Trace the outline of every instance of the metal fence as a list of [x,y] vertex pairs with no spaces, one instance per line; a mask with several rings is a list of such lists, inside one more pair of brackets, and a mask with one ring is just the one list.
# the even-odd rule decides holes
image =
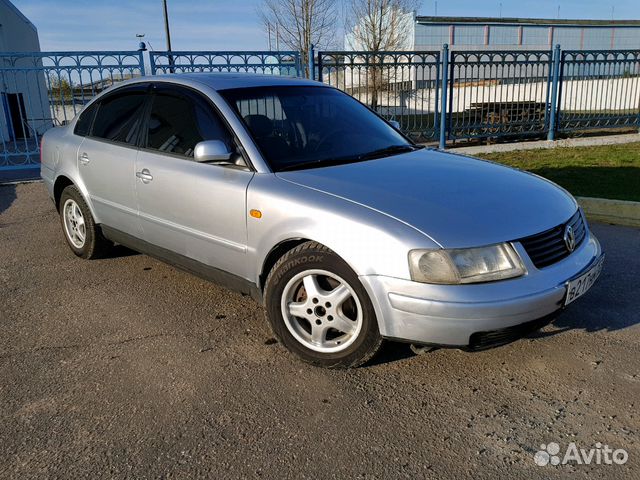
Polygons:
[[398,121],[402,129],[420,141],[434,140],[439,130],[440,52],[374,52],[328,51],[318,53],[317,62],[317,80],[345,91],[367,105],[387,119]]
[[318,80],[342,89],[388,118],[400,121],[403,130],[419,140],[428,141],[440,136],[440,147],[460,141],[545,137],[554,140],[556,132],[567,135],[610,128],[627,129],[640,129],[640,50],[576,51],[562,51],[558,45],[553,51],[449,51],[445,44],[441,52],[318,52],[316,70]]
[[302,54],[293,51],[193,52],[149,52],[147,59],[143,51],[95,52],[46,52],[0,53],[0,171],[38,167],[40,137],[48,128],[66,123],[94,96],[116,82],[145,74],[145,62],[151,74],[194,72],[245,72],[303,77],[307,72],[320,81],[344,90],[388,119],[398,121],[404,131],[419,141],[429,142],[438,139],[441,147],[461,141],[548,136],[552,140],[556,133],[568,135],[603,129],[640,129],[640,50],[562,51],[558,45],[553,51],[449,51],[445,44],[443,51],[382,52],[322,51],[315,56],[311,47],[309,65],[301,65]]
[[142,52],[135,51],[114,51],[110,52],[52,52],[0,53],[0,170],[14,170],[38,166],[40,137],[48,128],[65,124],[95,95],[116,82],[145,74]]
[[300,52],[291,51],[251,51],[233,52],[211,51],[155,51],[150,53],[151,74],[198,72],[240,72],[292,76],[302,76]]
[[552,63],[552,51],[505,51],[475,52],[453,51],[451,55],[449,70],[447,139],[462,139],[507,136],[515,136],[524,137],[539,134],[547,129],[547,107],[549,99],[549,88]]
[[640,85],[640,50],[630,51],[571,51],[561,51],[560,69],[559,96],[557,103],[557,131],[567,133],[585,130],[616,128],[640,127],[639,119]]

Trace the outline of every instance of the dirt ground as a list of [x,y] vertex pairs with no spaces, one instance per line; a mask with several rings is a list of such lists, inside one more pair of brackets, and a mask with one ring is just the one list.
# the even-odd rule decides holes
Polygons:
[[[146,256],[119,247],[110,258],[93,261],[78,260],[64,243],[58,217],[41,183],[0,187],[0,478],[196,477],[235,478],[507,478],[514,479],[571,478],[640,478],[639,416],[640,388],[640,230],[596,224],[591,226],[607,252],[606,268],[594,288],[543,331],[507,346],[479,353],[439,350],[423,356],[414,356],[406,345],[389,342],[371,365],[348,371],[322,370],[303,364],[274,342],[261,307],[250,299],[176,270]],[[571,442],[588,451],[598,443],[628,452],[626,464],[535,465],[534,453],[553,441],[565,452]]]

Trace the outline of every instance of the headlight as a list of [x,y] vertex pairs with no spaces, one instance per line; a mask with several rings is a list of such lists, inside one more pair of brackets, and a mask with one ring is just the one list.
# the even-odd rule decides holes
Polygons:
[[409,261],[412,280],[419,282],[441,284],[461,284],[494,281],[517,277],[527,273],[519,257],[510,244],[505,243],[484,247],[463,249],[413,250],[409,252]]

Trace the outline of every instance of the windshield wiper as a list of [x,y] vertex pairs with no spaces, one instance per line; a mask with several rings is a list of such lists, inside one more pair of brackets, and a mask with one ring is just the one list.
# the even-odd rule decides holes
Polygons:
[[356,162],[361,159],[357,156],[347,156],[343,157],[340,157],[321,159],[305,162],[297,163],[290,165],[285,166],[278,169],[279,172],[306,169],[319,167],[324,166],[332,166]]
[[401,144],[403,145],[394,145],[369,152],[359,155],[322,159],[285,166],[279,169],[279,172],[321,167],[322,166],[332,166],[368,160],[413,151],[423,148],[425,147],[421,145]]
[[366,153],[358,157],[359,160],[365,160],[379,158],[391,155],[409,152],[419,149],[424,147],[420,145],[402,144],[403,145],[394,145],[383,148]]

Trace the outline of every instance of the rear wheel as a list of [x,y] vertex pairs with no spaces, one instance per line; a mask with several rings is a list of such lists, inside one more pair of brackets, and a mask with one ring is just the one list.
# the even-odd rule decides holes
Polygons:
[[315,242],[307,242],[288,252],[273,266],[266,283],[266,304],[268,317],[274,333],[287,348],[304,360],[318,366],[338,368],[354,367],[363,364],[376,353],[382,342],[374,310],[366,291],[353,271],[342,259],[329,249]]
[[77,256],[87,259],[98,258],[104,255],[108,250],[111,245],[109,241],[104,238],[100,229],[95,223],[90,211],[83,197],[75,186],[71,185],[63,190],[60,200],[60,215],[62,226],[66,241],[71,249]]

